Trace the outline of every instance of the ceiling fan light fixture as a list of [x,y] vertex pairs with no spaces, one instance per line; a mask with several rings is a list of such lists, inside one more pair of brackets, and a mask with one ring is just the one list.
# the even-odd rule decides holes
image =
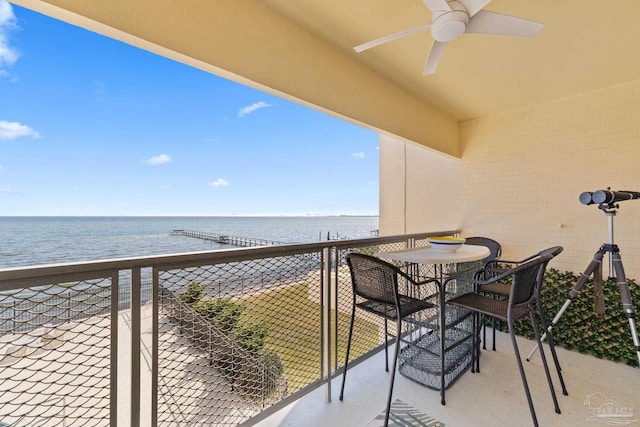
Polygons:
[[441,13],[437,16],[434,16],[431,28],[432,37],[437,41],[445,43],[454,40],[465,32],[470,19],[467,10],[456,2],[451,2],[452,9],[454,10]]

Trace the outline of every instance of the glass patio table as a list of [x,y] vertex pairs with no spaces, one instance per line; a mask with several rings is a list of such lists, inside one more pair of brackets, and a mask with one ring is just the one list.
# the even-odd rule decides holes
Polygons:
[[426,279],[438,279],[435,283],[417,286],[412,296],[430,300],[437,307],[431,315],[412,321],[410,344],[402,348],[399,357],[399,372],[405,376],[430,388],[442,391],[447,388],[470,367],[472,359],[472,343],[473,325],[471,312],[461,308],[446,305],[446,300],[461,294],[474,291],[470,283],[458,283],[451,279],[457,277],[469,277],[482,266],[481,260],[490,255],[489,249],[485,246],[469,245],[464,244],[455,252],[440,251],[431,247],[424,247],[376,253],[379,258],[401,263],[403,268],[419,282]]

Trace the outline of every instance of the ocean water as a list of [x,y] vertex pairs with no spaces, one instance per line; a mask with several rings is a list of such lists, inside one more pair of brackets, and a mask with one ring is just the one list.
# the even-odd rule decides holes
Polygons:
[[169,254],[225,248],[229,246],[182,236],[171,236],[170,231],[178,229],[185,229],[292,243],[313,242],[338,238],[363,238],[372,236],[372,230],[378,230],[378,216],[331,216],[311,217],[0,217],[0,268],[4,268],[129,257]]

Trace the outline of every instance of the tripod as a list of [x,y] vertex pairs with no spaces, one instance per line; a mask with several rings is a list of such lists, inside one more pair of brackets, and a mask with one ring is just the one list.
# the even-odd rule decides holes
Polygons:
[[[640,365],[640,346],[631,297],[618,247],[613,241],[613,219],[619,207],[615,202],[639,197],[619,198],[618,192],[600,191],[593,193],[583,193],[580,197],[581,203],[586,204],[600,203],[599,208],[604,212],[608,219],[609,243],[604,243],[595,254],[592,260],[571,291],[567,299],[550,324],[545,327],[545,332],[541,338],[542,342],[550,333],[568,307],[571,302],[580,292],[587,283],[590,277],[594,275],[594,284],[596,292],[596,311],[598,315],[604,315],[602,296],[602,261],[605,254],[609,253],[609,277],[615,277],[623,308],[629,323],[635,351]],[[537,343],[527,358],[529,361],[538,348]],[[598,197],[598,193],[611,193],[611,196],[607,195]],[[629,192],[633,197],[635,192]]]

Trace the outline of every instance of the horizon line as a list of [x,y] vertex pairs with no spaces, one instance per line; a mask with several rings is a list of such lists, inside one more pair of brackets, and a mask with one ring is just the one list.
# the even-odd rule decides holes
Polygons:
[[123,217],[151,218],[190,217],[215,218],[224,218],[239,217],[237,218],[268,217],[274,218],[283,217],[379,217],[379,214],[234,214],[218,215],[196,214],[175,214],[159,215],[137,214],[123,214],[111,215],[106,214],[102,215],[0,215],[0,218],[104,218],[108,217],[113,218]]

